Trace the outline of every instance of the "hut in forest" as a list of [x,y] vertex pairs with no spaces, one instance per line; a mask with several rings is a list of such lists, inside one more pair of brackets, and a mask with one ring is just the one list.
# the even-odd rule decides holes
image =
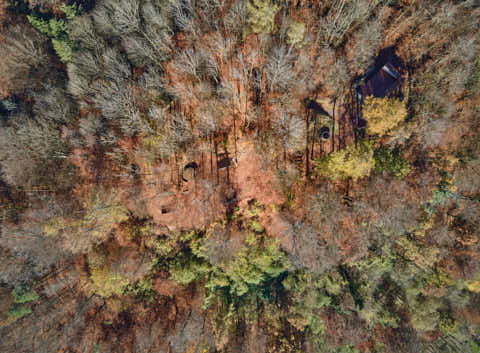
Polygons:
[[401,84],[402,83],[401,74],[397,68],[390,62],[387,62],[379,68],[375,68],[363,76],[356,88],[356,94],[358,99],[362,102],[366,96],[373,96],[379,98],[390,96],[399,96]]

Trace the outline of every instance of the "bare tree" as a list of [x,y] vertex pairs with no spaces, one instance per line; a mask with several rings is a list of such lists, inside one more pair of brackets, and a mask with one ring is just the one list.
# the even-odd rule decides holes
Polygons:
[[186,50],[179,53],[175,61],[175,69],[180,73],[186,74],[192,79],[196,80],[200,82],[203,78],[208,77],[215,79],[217,79],[219,73],[218,65],[212,56],[204,50],[201,49],[197,50],[190,48]]
[[76,66],[74,62],[68,68],[68,77],[69,75],[68,88],[69,92],[82,104],[82,100],[91,95],[90,82],[85,76],[85,72],[78,66]]
[[186,147],[187,143],[192,142],[194,137],[192,129],[187,119],[184,114],[176,113],[171,120],[169,128],[169,133],[174,144],[177,148],[181,148]]
[[62,88],[45,85],[44,89],[40,92],[34,93],[35,103],[33,107],[33,111],[37,118],[41,117],[42,119],[58,126],[65,125],[73,120],[75,112],[74,109],[74,103]]
[[199,16],[207,31],[214,30],[219,30],[219,18],[217,10],[222,7],[222,3],[218,0],[198,0],[196,4],[198,9]]
[[168,21],[165,11],[161,8],[155,3],[151,1],[146,1],[143,5],[141,9],[141,13],[143,17],[144,23],[145,33],[147,37],[155,38],[159,33],[168,32],[172,33]]
[[289,251],[287,250],[288,257],[295,267],[302,269],[307,269],[312,272],[317,274],[322,273],[332,268],[336,262],[336,255],[334,249],[320,239],[317,231],[308,224],[301,221],[297,221],[292,225],[291,234],[293,247]]
[[186,74],[195,79],[199,80],[199,77],[203,61],[203,57],[199,51],[196,51],[191,48],[187,49],[187,50],[180,52],[175,61],[175,66],[178,72]]
[[164,82],[163,73],[156,67],[147,67],[147,68],[144,74],[142,75],[141,80],[141,84],[144,88],[149,89],[165,90],[164,89]]
[[11,31],[11,35],[6,38],[6,43],[2,45],[4,53],[2,57],[6,64],[16,68],[26,70],[38,67],[46,63],[47,57],[47,53],[45,49],[42,45],[43,40],[38,37],[40,36],[25,30],[20,26],[16,26]]
[[272,52],[269,58],[265,69],[268,81],[269,81],[271,91],[276,90],[282,91],[291,88],[294,83],[296,76],[293,69],[293,58],[289,51],[283,46],[279,47],[275,47]]
[[354,56],[351,67],[357,72],[360,72],[368,68],[372,63],[378,47],[380,45],[383,38],[383,26],[378,20],[371,22],[365,23],[356,33],[353,39],[353,43],[352,52]]
[[104,74],[105,78],[115,82],[121,83],[128,82],[131,78],[131,69],[129,64],[125,58],[117,49],[111,48],[107,48],[103,53],[102,57],[104,66]]
[[28,187],[31,185],[43,185],[55,182],[61,175],[59,167],[63,164],[68,153],[68,149],[65,143],[61,140],[59,129],[55,126],[53,121],[48,121],[40,119],[35,120],[31,119],[24,115],[11,116],[11,122],[10,126],[0,129],[0,165],[4,175],[5,180],[12,185]]
[[288,113],[284,110],[281,110],[277,115],[274,124],[274,129],[276,133],[280,138],[285,151],[291,150],[295,152],[302,150],[305,146],[305,123],[303,119],[301,119],[294,115]]
[[329,67],[327,74],[326,86],[331,93],[333,97],[337,98],[348,90],[348,82],[350,81],[350,77],[347,69],[347,65],[344,59],[337,59],[334,64]]
[[228,36],[223,36],[221,32],[219,31],[218,31],[212,41],[211,46],[213,48],[216,50],[220,59],[221,60],[225,62],[231,57],[233,49],[233,43],[232,39]]
[[169,0],[169,14],[178,30],[184,32],[188,32],[195,37],[199,29],[195,21],[196,13],[194,5],[192,0]]
[[60,237],[63,242],[65,249],[73,253],[85,253],[91,251],[93,247],[105,241],[111,234],[111,232],[118,224],[127,220],[129,216],[128,210],[121,204],[120,195],[113,190],[108,190],[102,188],[91,191],[83,205],[83,209],[75,211],[74,213],[66,213],[61,211],[44,223],[43,230],[47,237]]
[[331,46],[336,47],[342,43],[346,34],[350,30],[356,25],[360,24],[366,20],[377,6],[380,1],[360,0],[356,1],[340,0],[335,0],[328,11],[327,15],[321,19],[318,35]]
[[139,51],[148,44],[151,48],[146,50],[144,56],[148,58],[151,62],[161,65],[163,61],[168,59],[172,50],[172,43],[171,38],[173,32],[168,23],[167,18],[166,11],[159,8],[150,2],[146,2],[142,7],[143,22],[144,24],[141,33],[145,41],[139,41]]
[[31,28],[23,25],[15,25],[3,30],[0,36],[0,70],[0,95],[7,95],[27,89],[33,89],[39,87],[44,81],[46,76],[52,73],[51,68],[53,67],[49,64],[45,37],[40,34]]
[[[76,42],[82,49],[87,49],[90,51],[98,52],[102,50],[105,46],[105,42],[103,38],[99,36],[94,27],[94,24],[91,16],[76,16],[69,26],[69,34],[70,38]],[[73,59],[77,59],[82,56],[75,55]]]
[[246,6],[245,1],[235,1],[228,11],[228,12],[224,20],[225,27],[228,33],[234,34],[239,38],[241,37],[243,29],[247,22],[247,10]]
[[103,74],[102,69],[101,60],[98,56],[94,51],[85,50],[81,55],[77,55],[74,57],[72,62],[69,66],[69,73],[77,76],[79,75],[83,78],[88,81],[94,80],[98,78]]
[[100,30],[105,33],[121,37],[122,36],[131,34],[139,31],[141,26],[140,21],[140,4],[138,0],[123,0],[119,1],[109,0],[105,0],[99,4],[94,13],[94,18]]

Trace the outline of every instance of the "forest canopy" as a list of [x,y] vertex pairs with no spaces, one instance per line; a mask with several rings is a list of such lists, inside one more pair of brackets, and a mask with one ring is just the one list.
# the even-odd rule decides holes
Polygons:
[[479,48],[480,8],[476,0],[443,1],[435,0],[297,0],[0,0],[0,329],[0,352],[145,352],[468,353],[480,352],[480,273],[479,261],[480,197],[480,69]]

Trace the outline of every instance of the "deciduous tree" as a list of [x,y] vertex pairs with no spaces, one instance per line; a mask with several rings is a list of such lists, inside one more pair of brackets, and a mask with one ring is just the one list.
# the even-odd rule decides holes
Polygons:
[[389,98],[377,98],[373,97],[366,97],[362,110],[363,116],[367,122],[367,133],[370,135],[374,135],[383,136],[394,128],[406,118],[407,114],[405,103],[397,99]]
[[318,174],[334,180],[351,178],[355,180],[362,178],[369,175],[375,165],[374,156],[372,145],[369,141],[361,141],[356,146],[352,144],[345,149],[331,153],[327,156],[317,161],[317,165],[316,170]]

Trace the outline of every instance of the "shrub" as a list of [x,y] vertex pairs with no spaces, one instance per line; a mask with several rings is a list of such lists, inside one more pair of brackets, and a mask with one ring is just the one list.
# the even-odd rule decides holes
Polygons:
[[375,169],[377,172],[381,171],[385,171],[399,178],[403,178],[411,172],[410,163],[402,158],[400,148],[397,146],[393,149],[382,146],[374,151],[375,165]]
[[445,204],[451,199],[456,197],[455,190],[455,186],[452,182],[447,175],[447,176],[443,178],[438,185],[438,189],[433,192],[433,198],[429,200],[424,203],[423,207],[428,216],[432,215],[437,211],[437,207]]
[[8,316],[12,318],[17,319],[21,318],[32,313],[32,309],[29,307],[21,305],[13,305],[9,308],[8,315]]
[[480,343],[475,342],[477,341],[471,340],[470,343],[470,347],[472,351],[472,353],[480,353]]
[[377,135],[382,136],[398,125],[402,121],[406,118],[407,114],[405,103],[397,99],[387,98],[376,98],[372,96],[366,98],[363,107],[363,116],[367,122],[367,133],[370,135]]
[[258,216],[259,213],[263,208],[262,204],[257,200],[251,200],[246,211],[246,212],[249,217],[253,217]]
[[31,302],[36,301],[39,297],[37,293],[33,290],[30,289],[27,285],[23,284],[18,286],[13,289],[12,293],[14,297],[14,302],[19,304]]
[[21,284],[12,289],[12,294],[14,298],[14,304],[11,305],[8,312],[8,316],[15,319],[18,319],[32,313],[32,308],[27,304],[34,302],[39,298],[38,294],[27,285],[25,284]]
[[446,313],[441,312],[440,319],[438,325],[440,332],[445,335],[454,335],[458,327],[457,328],[458,323],[450,316]]
[[145,246],[153,251],[162,257],[167,257],[173,254],[177,248],[177,244],[176,240],[171,237],[163,235],[162,236],[152,235],[147,237],[145,241]]
[[338,179],[343,179],[352,178],[354,181],[363,177],[368,176],[375,165],[374,154],[371,142],[365,140],[358,143],[357,146],[351,145],[345,149],[332,153],[316,162],[317,166],[316,170],[318,174],[329,178],[333,180]]
[[151,279],[143,278],[133,284],[130,284],[126,290],[128,294],[136,296],[140,296],[146,299],[153,299],[155,294],[155,292],[153,289],[153,280]]

